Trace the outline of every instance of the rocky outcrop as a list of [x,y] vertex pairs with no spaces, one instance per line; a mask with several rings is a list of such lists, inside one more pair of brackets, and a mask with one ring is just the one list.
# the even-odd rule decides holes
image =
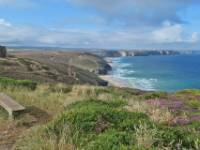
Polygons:
[[105,75],[109,73],[108,72],[112,70],[112,67],[108,64],[107,63],[104,67],[98,70],[97,74],[101,75]]
[[5,46],[0,46],[0,58],[5,58],[7,55],[7,50]]

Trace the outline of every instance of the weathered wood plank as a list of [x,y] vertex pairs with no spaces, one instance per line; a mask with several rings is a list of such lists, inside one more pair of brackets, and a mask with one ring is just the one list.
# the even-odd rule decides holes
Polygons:
[[11,118],[15,117],[13,116],[14,114],[12,113],[19,112],[25,110],[25,107],[24,107],[16,102],[10,97],[2,93],[0,93],[0,105],[7,111],[8,111],[10,119]]

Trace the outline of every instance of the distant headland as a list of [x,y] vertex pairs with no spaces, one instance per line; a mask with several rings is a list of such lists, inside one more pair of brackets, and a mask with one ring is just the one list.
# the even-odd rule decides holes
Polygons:
[[103,51],[99,51],[91,52],[99,56],[104,57],[122,57],[137,56],[145,56],[160,55],[177,55],[182,54],[178,51],[170,50],[115,50],[117,51],[111,50],[101,50]]

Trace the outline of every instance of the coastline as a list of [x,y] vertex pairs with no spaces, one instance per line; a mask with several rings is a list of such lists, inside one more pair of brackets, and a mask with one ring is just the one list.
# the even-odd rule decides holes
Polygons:
[[[108,86],[121,87],[119,88],[132,87],[127,83],[125,83],[127,82],[121,79],[117,78],[114,76],[108,73],[105,75],[99,75],[100,78],[108,82]],[[111,65],[111,70],[112,70],[114,66],[113,61],[111,57],[106,57],[108,58],[104,58],[104,59],[107,63],[110,67]]]
[[122,88],[129,87],[131,86],[124,81],[120,79],[113,77],[115,76],[109,75],[102,75],[98,77],[100,77],[100,78],[108,82],[108,86],[113,86]]

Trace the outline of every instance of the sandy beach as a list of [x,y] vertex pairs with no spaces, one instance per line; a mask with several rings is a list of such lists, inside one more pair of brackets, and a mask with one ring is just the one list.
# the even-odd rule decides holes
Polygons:
[[130,85],[124,81],[116,78],[111,75],[102,75],[104,76],[99,76],[100,78],[106,81],[108,81],[108,86],[124,87],[130,87]]

